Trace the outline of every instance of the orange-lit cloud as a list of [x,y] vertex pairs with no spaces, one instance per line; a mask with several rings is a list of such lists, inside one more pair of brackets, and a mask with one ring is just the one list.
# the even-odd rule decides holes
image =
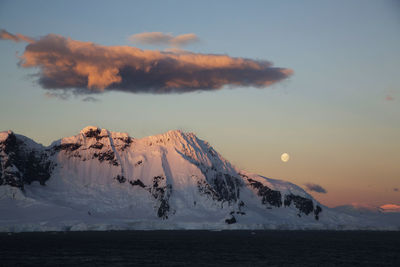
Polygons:
[[385,99],[387,101],[393,101],[394,99],[394,97],[390,95],[387,95]]
[[137,93],[181,93],[202,90],[210,91],[220,89],[225,86],[232,87],[253,87],[264,88],[276,82],[283,80],[292,74],[292,70],[273,67],[270,62],[265,61],[231,57],[227,55],[206,54],[194,53],[182,50],[168,51],[146,50],[128,46],[104,46],[89,42],[76,41],[59,35],[50,34],[28,44],[20,59],[19,65],[24,68],[39,68],[38,81],[44,89],[58,89],[71,90],[75,93],[97,93],[114,90]]
[[195,34],[191,33],[179,35],[175,37],[172,34],[159,32],[147,32],[143,33],[135,34],[129,37],[129,40],[133,43],[147,44],[154,45],[168,45],[175,46],[177,47],[186,45],[200,41],[199,40],[199,39]]
[[0,32],[0,39],[5,40],[10,40],[16,42],[24,42],[31,43],[35,41],[31,38],[27,36],[20,34],[15,34],[15,35],[10,33],[3,29],[1,29]]
[[319,193],[323,193],[323,194],[327,193],[326,189],[325,189],[321,186],[317,184],[311,183],[306,183],[305,186],[308,191],[313,191]]
[[381,206],[380,205],[380,209],[385,212],[400,212],[400,205],[394,204],[386,204]]

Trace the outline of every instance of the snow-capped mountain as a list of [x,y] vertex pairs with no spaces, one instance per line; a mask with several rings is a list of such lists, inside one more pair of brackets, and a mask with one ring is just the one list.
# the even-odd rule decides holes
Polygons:
[[0,133],[0,231],[70,230],[145,229],[400,229],[400,220],[383,221],[375,219],[369,221],[351,214],[324,207],[298,186],[289,182],[267,178],[235,168],[206,142],[197,138],[195,134],[173,131],[136,140],[125,133],[117,133],[91,126],[85,128],[77,135],[53,142],[50,146],[44,147],[25,137],[9,131]]

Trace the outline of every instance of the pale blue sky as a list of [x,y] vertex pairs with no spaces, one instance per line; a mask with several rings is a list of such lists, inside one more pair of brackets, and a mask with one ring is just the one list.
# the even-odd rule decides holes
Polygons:
[[[275,66],[294,69],[294,75],[288,79],[265,89],[247,88],[225,89],[213,92],[159,95],[112,92],[95,96],[99,102],[83,102],[81,97],[71,97],[68,101],[44,97],[46,91],[34,82],[36,70],[19,68],[17,55],[21,55],[26,44],[0,41],[0,130],[11,129],[46,145],[58,138],[75,134],[86,125],[95,125],[115,131],[125,131],[135,138],[175,129],[196,132],[199,137],[208,141],[224,156],[239,167],[271,177],[289,180],[300,185],[309,182],[319,183],[329,191],[326,195],[313,194],[325,204],[332,205],[354,202],[374,204],[399,203],[400,194],[392,189],[400,187],[400,103],[400,3],[396,1],[344,1],[82,1],[0,1],[0,28],[34,37],[55,33],[77,40],[94,42],[103,45],[131,45],[127,39],[132,34],[155,31],[175,34],[195,33],[202,41],[186,48],[195,52],[220,54],[272,61]],[[293,158],[287,163],[280,162],[280,155],[287,151]],[[165,47],[138,46],[147,49],[164,49]],[[387,101],[386,96],[391,96],[393,100]]]

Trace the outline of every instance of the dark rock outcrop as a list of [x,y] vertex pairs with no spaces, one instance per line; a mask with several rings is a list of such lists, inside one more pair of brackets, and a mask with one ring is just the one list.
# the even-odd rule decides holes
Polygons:
[[126,182],[126,178],[122,175],[118,175],[115,177],[113,178],[115,179],[120,183],[125,183]]
[[231,218],[225,220],[225,223],[229,224],[233,224],[237,222],[235,217],[232,215],[231,214]]
[[[200,192],[208,195],[213,197],[214,200],[231,202],[235,202],[238,200],[240,193],[240,189],[243,185],[242,180],[230,174],[218,171],[215,166],[207,166],[193,159],[192,154],[188,151],[184,149],[184,152],[177,150],[175,151],[190,162],[198,167],[206,178],[207,181],[198,183],[198,187]],[[212,150],[211,146],[207,145],[208,149]],[[213,154],[216,155],[216,153]]]
[[217,201],[221,201],[222,199],[218,193],[214,190],[212,186],[207,183],[206,181],[202,180],[198,180],[197,182],[197,186],[198,190],[201,195],[206,195]]
[[322,211],[322,208],[318,205],[316,205],[316,208],[314,210],[315,219],[318,220],[319,220],[319,213],[323,212]]
[[72,152],[80,148],[81,146],[81,144],[70,143],[67,143],[63,144],[57,145],[52,148],[53,150],[53,155],[54,153],[55,152],[63,151],[68,152]]
[[101,142],[96,142],[96,143],[91,145],[89,148],[100,149],[102,149],[104,145],[105,144],[99,143]]
[[8,136],[4,141],[0,143],[0,185],[9,185],[23,189],[25,184],[29,184],[37,180],[41,185],[45,185],[45,182],[50,178],[54,165],[49,159],[49,155],[43,150],[36,150],[28,148],[24,142],[24,141],[18,139],[14,133],[10,132]]
[[143,182],[139,179],[131,181],[128,182],[133,186],[139,186],[143,188],[144,188],[146,187]]
[[[168,184],[166,184],[165,179],[165,177],[161,176],[155,176],[153,179],[153,184],[151,188],[150,187],[150,191],[153,197],[158,201],[159,205],[157,212],[158,217],[162,218],[163,219],[168,219],[168,215],[170,210],[169,199],[171,195],[172,191],[172,185]],[[161,185],[164,184],[165,182],[165,185]]]
[[86,137],[91,138],[101,139],[102,138],[98,138],[101,132],[102,131],[98,128],[96,129],[91,129],[87,130],[84,134]]
[[131,137],[127,136],[128,137],[119,137],[118,139],[122,141],[123,143],[123,147],[122,145],[121,149],[123,152],[126,148],[130,147],[130,146],[133,141]]
[[312,200],[307,198],[292,194],[290,194],[285,196],[285,200],[284,203],[285,207],[290,206],[293,201],[295,207],[299,210],[299,216],[301,214],[300,213],[304,213],[306,215],[311,214],[309,213],[314,212],[315,218],[317,221],[319,218],[319,213],[323,212],[321,207],[317,205],[315,209],[314,210],[314,205]]
[[254,180],[255,179],[247,178],[248,181],[250,186],[258,190],[257,193],[258,196],[262,197],[262,204],[268,204],[272,206],[279,207],[283,206],[282,205],[282,199],[281,192],[276,190],[273,190],[259,182]]
[[201,180],[197,180],[197,185],[198,189],[201,194],[206,195],[210,197],[214,200],[221,201],[226,201],[230,203],[238,200],[240,195],[240,189],[242,185],[239,179],[229,174],[218,172],[211,169],[207,169],[209,170],[204,172],[207,178],[207,181]]
[[115,157],[115,155],[113,151],[112,150],[108,150],[108,151],[97,153],[97,152],[93,154],[93,158],[97,158],[100,162],[107,161],[111,164],[115,166],[119,166],[119,165]]
[[228,202],[235,201],[239,198],[240,191],[239,189],[241,186],[240,180],[234,177],[229,174],[224,174],[220,172],[217,172],[211,182],[213,188],[218,194],[221,200],[228,201]]

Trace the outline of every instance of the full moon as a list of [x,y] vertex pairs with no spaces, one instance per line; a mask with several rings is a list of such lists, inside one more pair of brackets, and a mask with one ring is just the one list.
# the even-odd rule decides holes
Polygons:
[[281,159],[283,162],[287,162],[290,158],[289,154],[288,153],[284,153],[281,155]]

